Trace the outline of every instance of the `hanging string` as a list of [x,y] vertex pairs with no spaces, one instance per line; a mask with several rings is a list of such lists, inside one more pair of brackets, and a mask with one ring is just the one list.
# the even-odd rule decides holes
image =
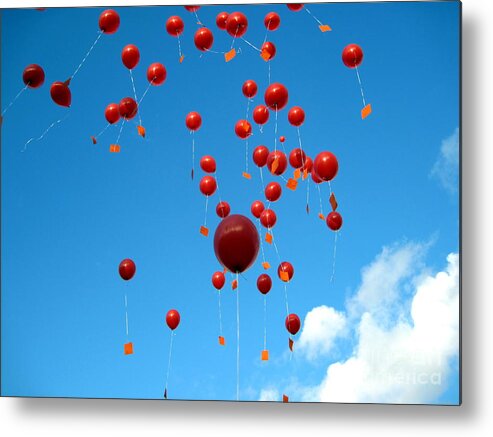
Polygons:
[[320,210],[320,214],[324,215],[323,214],[322,199],[321,197],[320,184],[316,184],[318,190],[319,198]]
[[236,276],[237,290],[236,288],[237,296],[237,394],[236,392],[237,401],[239,401],[240,379],[240,307],[239,294],[240,288],[239,290],[238,272],[236,272]]
[[210,196],[206,195],[205,212],[204,223],[204,227],[207,227],[207,219],[208,203],[209,197]]
[[123,118],[120,128],[117,139],[115,143],[118,144],[121,136],[124,125],[126,121],[126,120],[127,119]]
[[304,8],[307,13],[321,26],[323,26],[323,23],[317,18],[305,7],[306,8]]
[[[132,71],[130,68],[129,70],[132,86],[133,91],[134,95],[134,98],[136,102],[138,101],[133,75]],[[142,123],[140,111],[138,111],[139,121],[139,125],[142,125]]]
[[245,173],[249,174],[248,173],[248,153],[249,150],[248,137],[245,141]]
[[275,151],[277,151],[277,142],[278,124],[278,113],[277,108],[276,106],[275,115]]
[[260,49],[251,43],[243,37],[240,37],[240,39],[247,43],[250,46],[254,49],[259,52],[261,52],[261,49]]
[[180,60],[182,58],[183,54],[182,55],[181,44],[180,37],[178,32],[177,33],[178,46]]
[[361,80],[359,73],[358,67],[356,65],[355,68],[357,76],[358,81],[360,88],[363,104],[363,106],[366,106],[366,100],[365,100],[363,88]]
[[154,77],[149,83],[144,93],[138,102],[138,106],[140,106],[141,103],[148,92],[150,88],[153,84],[154,80]]
[[260,239],[261,252],[262,256],[263,263],[265,263],[266,262],[264,250],[263,241],[261,224],[260,219],[257,219],[257,225],[259,233]]
[[310,176],[307,176],[307,186],[306,203],[306,209],[308,215],[309,213],[309,202],[310,184]]
[[239,31],[239,26],[238,26],[235,32],[235,34],[233,38],[232,45],[231,43],[230,52],[233,48],[237,37],[238,29]]
[[128,315],[128,307],[127,294],[125,291],[125,310],[126,334],[128,338],[129,332]]
[[267,350],[266,342],[267,324],[267,305],[266,301],[267,295],[264,295],[264,350]]
[[[303,152],[301,137],[300,128],[298,125],[297,130],[297,131],[299,143],[300,150]],[[305,162],[302,163],[305,164]]]
[[78,66],[75,71],[71,76],[70,79],[73,79],[76,75],[82,66],[85,62],[91,52],[95,46],[97,44],[103,33],[104,32],[100,30],[99,32],[98,30],[98,35],[94,42],[91,46],[90,48],[81,62]]
[[269,62],[271,61],[267,62],[268,66],[268,83],[270,86],[271,82],[271,62]]
[[107,125],[93,138],[96,140],[106,131],[111,124],[109,123],[105,124]]
[[195,148],[195,134],[193,130],[191,130],[190,133],[192,136],[192,166],[191,177],[193,180],[194,176],[194,166]]
[[166,376],[165,389],[164,391],[165,395],[164,397],[167,398],[167,393],[169,378],[170,371],[171,365],[172,349],[173,345],[173,341],[174,333],[172,329],[171,331],[170,342],[169,351],[168,364]]
[[28,87],[28,84],[26,84],[17,94],[15,97],[3,111],[2,110],[1,116],[3,117],[5,114],[14,103],[20,96]]
[[219,334],[221,337],[223,336],[222,331],[222,319],[221,300],[221,292],[222,291],[218,290],[218,302],[219,320]]
[[272,20],[270,19],[268,22],[267,27],[266,25],[266,30],[263,42],[262,46],[266,42],[269,30],[270,24]]
[[263,175],[263,171],[262,167],[259,167],[261,181],[262,187],[262,194],[265,190],[265,187]]
[[333,282],[335,275],[336,257],[337,240],[338,234],[340,232],[336,231],[335,233],[334,240],[333,263],[332,268],[332,274],[330,280],[331,284]]
[[23,152],[27,149],[27,147],[31,142],[36,141],[36,142],[42,140],[51,129],[56,125],[62,122],[68,117],[69,117],[70,113],[67,113],[64,117],[50,124],[48,128],[42,133],[40,137],[36,138],[31,138],[25,143],[23,149],[20,151]]
[[194,14],[197,20],[197,24],[202,25],[200,26],[204,26],[204,25],[200,20],[198,16],[197,11],[193,11]]

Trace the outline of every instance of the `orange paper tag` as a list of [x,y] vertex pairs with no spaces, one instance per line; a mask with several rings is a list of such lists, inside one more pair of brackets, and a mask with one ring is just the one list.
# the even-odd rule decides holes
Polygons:
[[320,212],[318,216],[321,220],[325,220],[325,218],[323,214],[321,213]]
[[306,168],[303,172],[303,177],[302,177],[304,181],[308,176],[308,172]]
[[288,188],[294,191],[295,190],[296,190],[298,182],[294,179],[290,178],[287,183],[286,186]]
[[264,361],[268,361],[269,359],[269,351],[267,350],[262,350],[261,355],[261,360]]
[[260,54],[260,55],[264,61],[268,62],[271,58],[271,54],[266,50],[262,50]]
[[233,290],[237,289],[238,285],[238,281],[236,279],[232,281],[232,288]]
[[289,403],[289,397],[283,394],[283,403]]
[[119,153],[120,151],[120,146],[115,144],[111,144],[110,147],[109,151],[112,153]]
[[133,343],[131,342],[124,344],[124,354],[127,355],[133,354]]
[[225,62],[229,62],[230,61],[236,56],[236,52],[234,48],[229,51],[230,52],[225,53]]
[[301,173],[300,169],[295,169],[293,176],[296,180],[300,178],[301,177]]
[[272,164],[271,168],[271,172],[273,175],[279,166],[279,159],[277,158],[275,158]]
[[265,240],[267,243],[272,244],[273,238],[272,239],[272,234],[268,233],[266,233]]
[[263,262],[262,265],[262,267],[266,270],[270,268],[271,267],[269,263],[267,262]]
[[209,231],[207,227],[201,226],[200,229],[200,233],[206,237],[208,236]]
[[137,127],[138,133],[140,136],[145,137],[146,132],[144,127],[140,125],[138,126]]
[[97,144],[97,141],[95,137],[93,136],[91,136],[91,139],[93,144]]
[[337,210],[338,204],[335,197],[334,193],[331,193],[331,195],[329,199],[329,201],[331,205],[333,211]]
[[223,346],[225,345],[225,341],[224,337],[220,336],[218,337],[219,341],[219,343],[222,347]]
[[244,173],[243,171],[242,176],[247,179],[251,179],[251,175],[249,173],[245,172]]
[[319,30],[320,28],[321,32],[325,32],[330,31],[332,30],[330,26],[322,24],[323,25],[319,25]]
[[179,62],[182,63],[184,59],[185,56],[183,55],[179,58]]
[[281,280],[285,282],[289,282],[289,276],[288,272],[281,270],[279,273]]
[[289,343],[288,341],[289,348],[292,352],[293,350],[294,342],[290,337],[289,339]]
[[368,117],[372,112],[372,109],[371,104],[367,104],[361,111],[361,115],[362,119],[364,119]]

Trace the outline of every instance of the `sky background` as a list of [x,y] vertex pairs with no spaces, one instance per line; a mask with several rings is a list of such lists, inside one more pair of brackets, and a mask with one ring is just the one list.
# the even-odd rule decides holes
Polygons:
[[[72,108],[57,107],[49,97],[49,84],[70,77],[98,34],[99,9],[2,10],[2,109],[22,90],[22,71],[27,64],[38,63],[46,70],[45,86],[24,92],[4,116],[2,136],[2,395],[162,398],[167,365],[170,334],[164,320],[167,310],[177,308],[183,317],[175,336],[168,390],[170,399],[236,399],[236,297],[228,281],[222,296],[222,318],[227,347],[217,345],[218,326],[217,297],[209,278],[220,267],[212,248],[212,232],[219,221],[212,207],[219,201],[217,192],[211,200],[208,218],[211,235],[206,239],[197,232],[203,221],[205,199],[198,189],[200,156],[211,153],[217,160],[221,199],[229,201],[233,212],[248,215],[252,200],[264,199],[257,171],[250,160],[251,180],[243,179],[245,144],[234,135],[234,123],[245,115],[247,102],[240,89],[246,79],[256,80],[260,91],[249,108],[261,103],[268,80],[267,64],[244,42],[236,41],[242,52],[227,65],[221,54],[201,54],[192,43],[197,20],[182,7],[116,8],[122,21],[115,35],[103,35],[71,84]],[[267,341],[271,361],[259,361],[263,343],[263,300],[254,283],[262,270],[259,261],[240,279],[241,313],[241,400],[257,400],[267,391],[290,394],[290,400],[311,400],[309,391],[323,382],[329,365],[354,357],[361,338],[361,322],[351,322],[351,303],[365,285],[364,269],[372,268],[386,246],[394,256],[412,248],[404,265],[413,269],[397,278],[399,307],[406,309],[425,275],[431,277],[446,269],[448,254],[458,252],[457,129],[459,125],[458,77],[459,4],[454,2],[427,3],[335,4],[309,6],[311,12],[334,30],[323,34],[307,12],[290,12],[285,5],[204,7],[199,10],[200,20],[215,33],[214,51],[228,51],[232,38],[214,25],[217,12],[241,10],[250,19],[246,39],[259,46],[264,38],[263,16],[272,9],[281,15],[281,27],[267,36],[278,48],[271,65],[271,78],[289,88],[289,107],[279,112],[279,135],[285,135],[287,151],[297,146],[297,131],[287,123],[287,110],[295,104],[303,107],[307,116],[301,132],[304,148],[312,158],[321,150],[331,150],[339,159],[339,172],[332,184],[344,222],[337,244],[335,281],[331,283],[334,235],[318,217],[318,193],[310,184],[311,215],[305,214],[306,184],[293,193],[286,189],[274,208],[279,219],[274,230],[281,258],[294,264],[295,275],[288,287],[290,310],[304,319],[311,310],[325,306],[347,316],[347,328],[325,354],[310,360],[308,347],[300,347],[289,359],[283,287],[271,268],[274,285],[267,298]],[[125,126],[120,140],[121,154],[109,154],[108,147],[118,136],[118,126],[109,127],[94,146],[89,138],[105,128],[104,110],[107,104],[133,94],[128,72],[121,62],[121,48],[130,43],[138,45],[142,59],[133,72],[139,97],[147,87],[146,68],[152,62],[163,62],[169,74],[164,85],[151,88],[139,108],[147,138],[138,137],[134,121]],[[366,97],[375,112],[363,122],[360,117],[361,98],[355,72],[341,64],[343,46],[355,42],[362,46],[365,57],[360,69]],[[416,396],[413,400],[442,403],[458,403],[458,348],[447,356],[450,370],[433,398]],[[202,113],[203,125],[196,135],[196,179],[190,180],[191,139],[183,120],[192,109]],[[165,33],[165,22],[170,15],[180,15],[186,23],[181,45],[186,59],[179,65],[176,39]],[[273,113],[262,134],[255,125],[249,149],[261,144],[274,148]],[[118,276],[118,263],[128,256],[136,262],[137,274],[126,284]],[[64,116],[64,120],[23,152],[24,143]],[[129,338],[125,332],[124,291],[129,299]],[[274,267],[278,260],[272,247],[265,245],[266,257]],[[123,356],[123,343],[133,341],[135,355]],[[322,186],[324,209],[328,209],[329,186]],[[384,395],[374,401],[389,402],[397,398]],[[397,324],[395,313],[386,324]]]

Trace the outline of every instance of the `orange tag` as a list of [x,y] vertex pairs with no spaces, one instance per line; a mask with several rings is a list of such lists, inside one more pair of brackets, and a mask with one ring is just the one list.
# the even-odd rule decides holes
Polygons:
[[283,403],[289,403],[289,397],[283,394]]
[[225,62],[229,62],[230,61],[236,56],[236,52],[234,48],[229,51],[230,52],[225,53]]
[[337,210],[338,204],[335,197],[334,193],[331,193],[331,195],[329,199],[329,201],[331,205],[333,211]]
[[139,125],[138,127],[137,125],[138,134],[143,137],[145,137],[146,132],[144,127]]
[[273,238],[272,239],[272,234],[268,233],[266,233],[265,240],[267,243],[272,244]]
[[320,212],[318,216],[321,220],[325,220],[325,218],[323,214],[321,213]]
[[201,226],[200,229],[200,233],[206,237],[208,236],[209,231],[207,227]]
[[249,173],[245,172],[244,173],[243,171],[242,176],[247,179],[251,179],[251,175]]
[[124,354],[127,355],[133,354],[133,343],[131,342],[124,344]]
[[267,262],[263,262],[262,265],[262,267],[266,270],[270,268],[271,267],[269,263]]
[[268,361],[269,359],[269,351],[267,350],[263,350],[261,353],[261,360],[264,361]]
[[320,28],[321,32],[325,32],[330,31],[332,30],[330,26],[322,24],[323,25],[319,25],[319,30]]
[[361,111],[361,115],[362,119],[364,119],[368,117],[372,112],[372,109],[371,104],[367,104]]
[[120,146],[115,144],[111,144],[109,149],[111,153],[119,153],[120,151]]
[[97,144],[97,141],[95,137],[93,136],[91,136],[91,139],[93,144]]
[[264,61],[268,62],[271,58],[271,54],[266,50],[262,50],[260,54],[260,55]]
[[304,181],[308,176],[308,172],[306,168],[303,172],[303,177],[302,177]]
[[295,169],[293,176],[296,180],[300,178],[301,177],[301,173],[300,169]]
[[275,158],[272,164],[271,168],[271,172],[273,175],[279,166],[279,159],[277,158]]
[[289,348],[292,352],[293,350],[294,342],[290,337],[289,339]]
[[236,280],[237,279],[233,280],[232,284],[232,288],[233,290],[237,289],[238,285],[238,281]]
[[287,183],[286,186],[288,188],[294,191],[295,190],[296,190],[298,182],[294,179],[290,178]]
[[224,337],[220,336],[218,337],[219,341],[219,343],[222,347],[223,346],[225,345],[225,341]]
[[288,272],[282,270],[278,273],[280,274],[280,279],[285,282],[289,282],[289,276]]
[[179,58],[179,62],[182,63],[184,59],[185,56],[183,55]]

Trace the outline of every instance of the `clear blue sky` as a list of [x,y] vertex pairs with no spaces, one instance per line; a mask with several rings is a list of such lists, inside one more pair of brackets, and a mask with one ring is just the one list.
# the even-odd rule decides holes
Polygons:
[[[251,201],[263,198],[258,173],[250,160],[252,181],[240,177],[244,167],[244,143],[234,135],[234,123],[245,115],[246,101],[240,89],[245,80],[254,79],[260,88],[252,106],[263,103],[263,92],[268,84],[267,65],[245,42],[237,41],[242,53],[227,65],[221,55],[199,52],[192,42],[197,20],[182,7],[117,8],[122,23],[116,35],[104,35],[72,83],[72,108],[57,107],[50,99],[49,84],[70,77],[97,35],[100,8],[2,11],[2,109],[23,86],[22,71],[28,63],[43,65],[47,77],[43,88],[26,91],[5,115],[2,128],[2,391],[3,395],[162,398],[170,335],[163,318],[170,308],[179,309],[182,319],[175,338],[168,393],[174,399],[236,399],[236,299],[228,281],[223,294],[223,321],[227,347],[218,347],[217,297],[209,278],[219,267],[212,247],[212,231],[219,221],[212,207],[218,202],[217,194],[211,199],[208,219],[211,235],[206,239],[197,232],[204,215],[204,198],[197,189],[201,174],[197,164],[195,181],[190,180],[191,138],[184,124],[185,115],[194,109],[202,114],[203,125],[196,135],[196,162],[205,153],[216,157],[222,199],[229,201],[233,212],[248,215]],[[279,218],[275,230],[281,257],[295,265],[295,277],[288,290],[290,309],[302,318],[311,308],[324,304],[343,310],[346,299],[359,285],[361,268],[371,262],[384,245],[403,240],[426,241],[436,237],[425,262],[439,271],[448,253],[458,251],[458,194],[451,196],[429,175],[444,140],[459,126],[458,75],[458,2],[312,5],[309,10],[334,30],[322,34],[309,14],[290,12],[285,5],[202,7],[198,16],[214,32],[214,51],[228,51],[232,38],[215,27],[215,15],[222,10],[244,12],[250,21],[246,39],[259,46],[265,35],[263,16],[272,9],[281,15],[281,27],[267,37],[278,46],[272,65],[272,81],[282,82],[289,90],[289,105],[303,106],[307,117],[301,131],[304,147],[313,158],[321,150],[331,150],[339,157],[339,174],[332,183],[344,222],[337,248],[336,281],[331,285],[333,235],[316,216],[319,197],[311,184],[311,215],[305,214],[305,190],[285,191],[274,207]],[[329,363],[309,363],[299,358],[287,363],[282,359],[287,347],[283,288],[271,269],[274,285],[268,297],[268,345],[272,359],[267,364],[258,360],[263,344],[263,300],[254,283],[262,270],[258,262],[241,279],[241,400],[254,400],[268,382],[296,377],[308,385],[321,380]],[[109,154],[108,147],[116,138],[119,129],[112,125],[94,146],[89,138],[105,127],[104,110],[107,104],[133,94],[128,71],[119,60],[122,47],[130,43],[138,45],[142,58],[134,73],[138,96],[147,88],[146,67],[153,62],[163,62],[169,74],[164,85],[150,89],[139,111],[148,136],[140,138],[133,122],[123,130],[120,154]],[[360,119],[361,97],[355,73],[341,63],[342,48],[352,42],[362,45],[365,57],[360,69],[366,96],[375,111],[365,122]],[[186,23],[182,43],[185,60],[179,65],[176,39],[166,34],[165,23],[170,15],[180,15]],[[297,146],[296,130],[287,123],[287,109],[279,113],[279,135],[285,135],[287,150]],[[273,148],[273,114],[262,135],[255,125],[249,149],[261,143]],[[136,354],[125,357],[122,352],[125,341],[124,294],[128,290],[130,337]],[[137,274],[128,284],[118,277],[118,263],[128,256],[136,262]],[[31,143],[23,154],[23,144],[66,114],[70,115],[41,141]],[[457,402],[457,384],[453,384],[437,402]],[[277,265],[274,249],[266,247],[268,260]],[[328,208],[328,186],[323,186],[324,208]]]

